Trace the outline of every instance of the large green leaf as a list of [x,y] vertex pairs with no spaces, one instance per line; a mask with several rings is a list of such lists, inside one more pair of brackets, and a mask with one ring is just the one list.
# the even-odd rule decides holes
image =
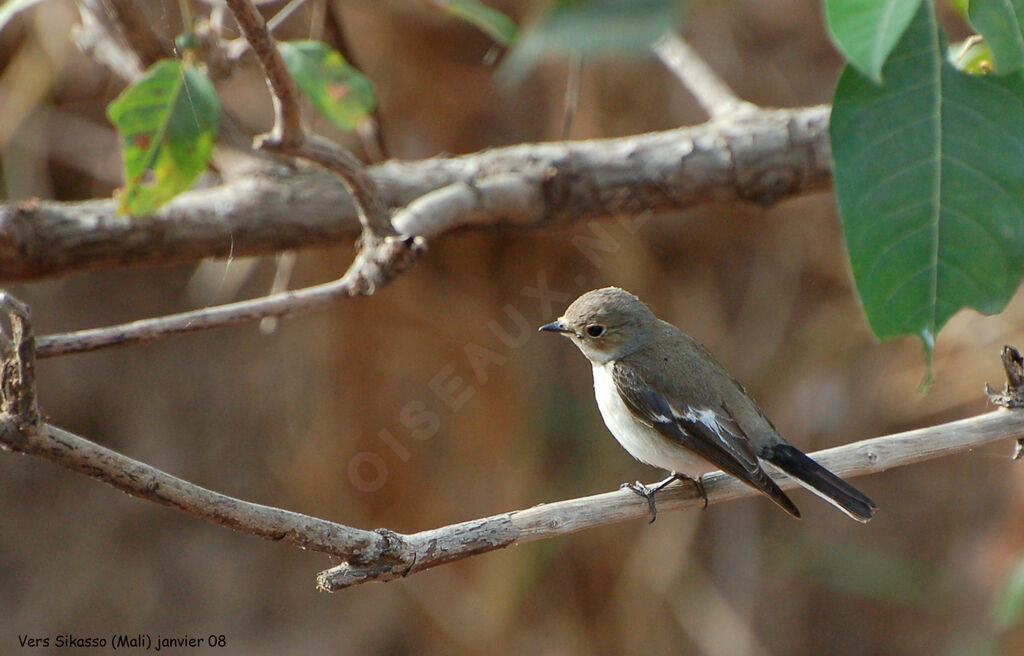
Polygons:
[[461,19],[479,28],[500,44],[509,45],[515,40],[517,32],[516,24],[505,14],[482,3],[477,0],[427,0],[427,4],[435,7],[448,14]]
[[919,335],[930,352],[936,332],[961,308],[972,307],[986,314],[1000,312],[1018,286],[1024,262],[1024,79],[1020,74],[1003,77],[966,75],[948,64],[930,1],[924,3],[883,69],[884,85],[879,87],[852,67],[844,69],[836,89],[831,120],[831,140],[834,163],[834,185],[851,265],[862,304],[874,334],[881,339],[910,334]]
[[125,183],[119,198],[119,211],[138,216],[152,213],[161,205],[189,187],[206,167],[219,124],[220,105],[213,85],[202,71],[176,60],[166,59],[156,63],[136,82],[125,90],[108,106],[107,115],[120,134]]
[[883,64],[914,16],[921,0],[825,0],[826,19],[831,37],[846,59],[863,74],[878,83],[882,81],[881,74]]
[[983,35],[986,43],[992,50],[996,72],[1000,74],[1012,73],[1024,67],[1024,36],[1021,23],[1024,16],[1024,0],[971,0],[969,7],[969,16],[971,24]]
[[649,54],[651,44],[667,31],[679,25],[688,0],[556,0],[536,24],[522,31],[515,45],[503,63],[501,73],[507,79],[517,79],[530,70],[544,54],[556,54],[581,53],[585,55],[614,53],[621,54]]
[[372,86],[367,78],[345,60],[343,56],[322,42],[309,40],[278,43],[279,49],[286,66],[301,90],[310,100],[315,110],[341,130],[350,131],[375,107],[376,99]]

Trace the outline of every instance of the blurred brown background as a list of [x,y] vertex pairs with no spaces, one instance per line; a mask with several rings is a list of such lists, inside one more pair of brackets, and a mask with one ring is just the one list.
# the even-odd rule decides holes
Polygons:
[[[934,383],[924,396],[917,391],[925,369],[916,340],[874,344],[854,298],[831,194],[792,199],[768,211],[742,205],[712,205],[680,215],[652,217],[635,232],[611,217],[604,223],[620,247],[592,262],[571,242],[587,225],[537,232],[462,232],[439,239],[414,269],[377,295],[285,321],[269,336],[250,325],[39,363],[41,403],[53,422],[188,480],[232,495],[357,526],[411,532],[545,502],[615,489],[623,481],[663,475],[631,460],[604,429],[593,399],[589,366],[570,344],[532,333],[510,348],[487,327],[492,320],[516,332],[508,311],[537,325],[552,318],[524,289],[543,281],[566,295],[613,283],[635,292],[660,315],[703,340],[759,400],[784,435],[808,451],[984,412],[983,383],[1002,384],[998,353],[1004,342],[1024,346],[1024,305],[1017,299],[997,318],[963,312],[939,335]],[[1018,654],[1024,647],[1024,631],[996,622],[997,599],[1020,558],[1024,470],[1010,461],[1010,443],[856,481],[881,506],[876,520],[862,527],[801,491],[794,497],[806,518],[797,523],[762,498],[723,504],[704,512],[666,513],[652,526],[636,521],[471,558],[386,585],[370,583],[331,596],[314,591],[313,579],[332,559],[231,532],[131,497],[42,461],[0,452],[0,653],[18,653],[18,635],[139,633],[228,637],[224,654],[617,653],[759,654]],[[492,85],[491,40],[412,1],[385,2],[336,2],[352,55],[378,88],[384,141],[392,156],[408,159],[560,137],[567,65],[548,60],[517,89]],[[0,33],[0,153],[6,199],[107,197],[120,180],[116,140],[102,112],[122,86],[72,46],[67,36],[77,17],[71,1],[49,0]],[[841,62],[826,39],[819,2],[735,0],[698,6],[685,34],[742,97],[765,106],[798,106],[827,102]],[[104,325],[265,293],[275,270],[272,258],[257,261],[237,292],[230,282],[248,263],[185,266],[90,273],[8,288],[32,305],[39,334]],[[704,121],[695,103],[655,59],[586,61],[572,139],[625,135]],[[220,85],[225,102],[255,131],[270,119],[266,88],[250,69]],[[301,252],[293,286],[325,281],[346,269],[351,248]],[[441,417],[437,434],[418,440],[402,422],[402,408],[417,400]],[[429,386],[438,374],[460,376],[475,393],[454,411]],[[176,3],[153,0],[146,5],[161,33],[179,31]],[[502,357],[479,381],[466,358],[471,343]],[[521,22],[532,15],[529,2],[491,2]],[[285,37],[310,35],[309,11],[288,21]],[[384,430],[408,451],[404,460],[379,437]]]

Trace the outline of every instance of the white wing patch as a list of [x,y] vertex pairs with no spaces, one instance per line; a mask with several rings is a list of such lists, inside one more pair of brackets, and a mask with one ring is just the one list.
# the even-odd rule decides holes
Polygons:
[[759,466],[757,456],[750,447],[748,437],[733,417],[725,411],[720,412],[707,408],[697,408],[689,407],[684,414],[673,408],[674,419],[685,427],[687,425],[700,424],[709,430],[704,433],[706,439],[711,439],[711,434],[718,440],[720,446],[736,460],[744,465],[748,471],[755,471]]
[[[702,408],[689,408],[685,414],[676,414],[676,419],[692,422],[700,423],[709,428],[722,443],[724,447],[730,451],[734,450],[733,445],[727,437],[727,435],[735,438],[740,436],[735,429],[735,422],[729,418],[723,417],[718,413],[710,409]],[[720,417],[725,420],[734,427],[734,431],[722,425]]]

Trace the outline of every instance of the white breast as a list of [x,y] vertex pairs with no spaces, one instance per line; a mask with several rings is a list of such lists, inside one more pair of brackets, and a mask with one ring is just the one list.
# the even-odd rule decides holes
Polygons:
[[616,388],[613,378],[613,361],[603,364],[595,364],[593,368],[595,393],[598,406],[607,427],[619,443],[635,458],[647,464],[694,477],[715,469],[712,465],[684,447],[673,444],[649,425],[637,419],[623,401]]

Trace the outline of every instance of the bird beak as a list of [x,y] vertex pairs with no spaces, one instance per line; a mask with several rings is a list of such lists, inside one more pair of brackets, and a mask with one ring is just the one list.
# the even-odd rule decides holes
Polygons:
[[543,325],[539,327],[538,331],[545,331],[563,333],[568,333],[573,331],[568,329],[562,324],[560,320],[557,320],[553,322]]

